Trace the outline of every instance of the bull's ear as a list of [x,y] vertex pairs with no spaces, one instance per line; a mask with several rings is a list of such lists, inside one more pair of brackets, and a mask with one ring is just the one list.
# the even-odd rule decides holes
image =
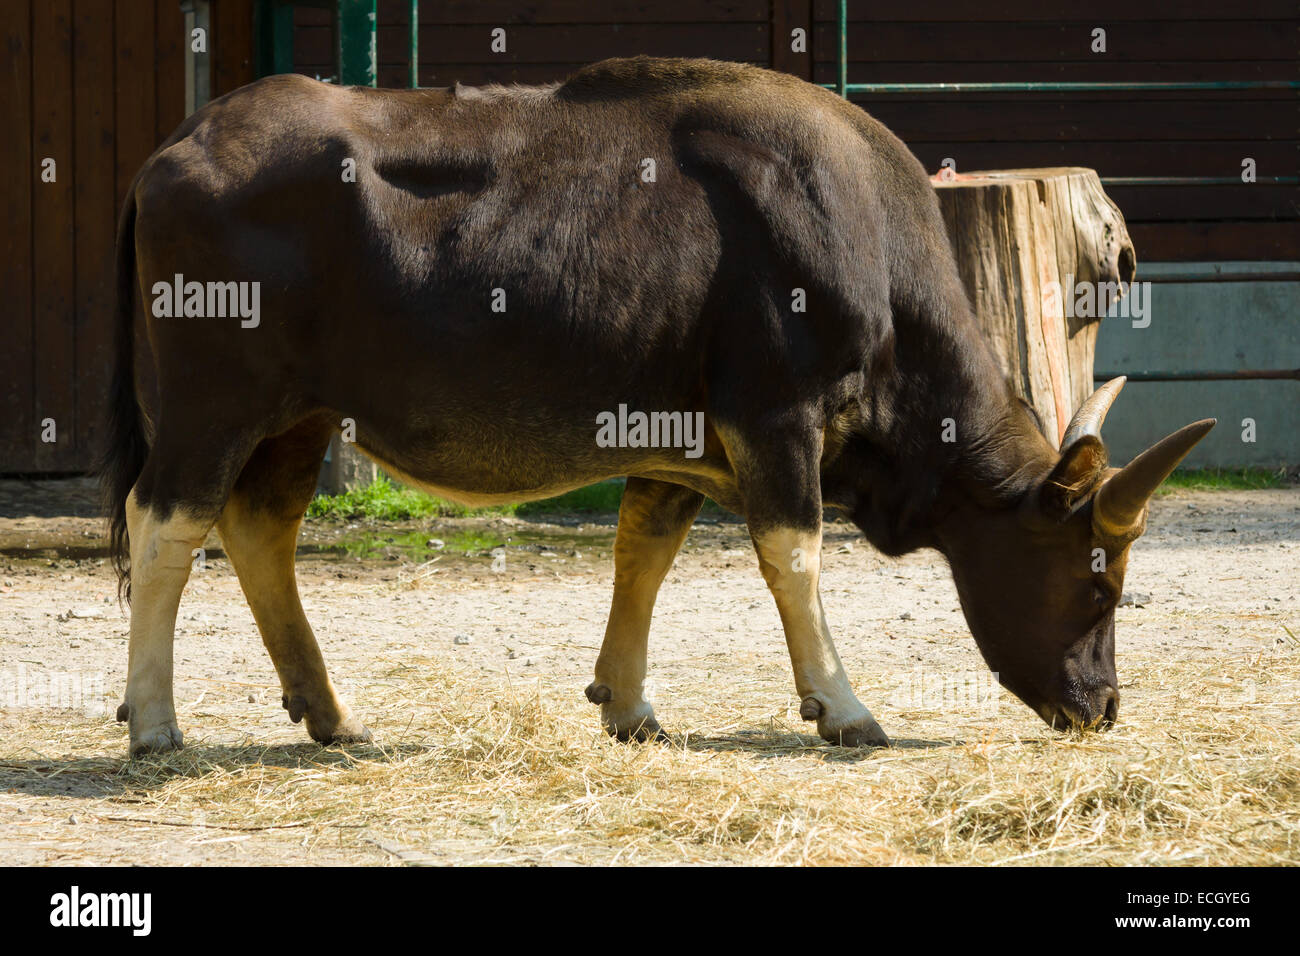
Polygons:
[[1097,486],[1104,474],[1108,463],[1107,449],[1101,439],[1093,434],[1083,434],[1066,447],[1056,465],[1039,487],[1039,506],[1044,515],[1054,520],[1063,521]]
[[1054,520],[1064,520],[1074,509],[1100,482],[1108,462],[1108,455],[1100,436],[1101,427],[1110,408],[1126,382],[1126,378],[1122,376],[1111,380],[1096,390],[1076,411],[1062,437],[1060,460],[1039,488],[1039,505],[1044,514]]

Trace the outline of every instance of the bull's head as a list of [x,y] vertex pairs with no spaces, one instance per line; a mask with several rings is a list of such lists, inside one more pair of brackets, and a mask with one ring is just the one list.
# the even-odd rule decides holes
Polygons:
[[1166,437],[1122,468],[1108,468],[1107,450],[1099,434],[1102,421],[1126,380],[1118,378],[1101,387],[1079,409],[1062,439],[1059,459],[1024,498],[1018,508],[962,515],[967,531],[946,543],[965,616],[985,659],[1002,684],[1053,726],[1091,729],[1108,726],[1116,719],[1119,695],[1114,656],[1114,612],[1121,595],[1130,544],[1144,531],[1148,498],[1215,423],[1213,419],[1193,423]]

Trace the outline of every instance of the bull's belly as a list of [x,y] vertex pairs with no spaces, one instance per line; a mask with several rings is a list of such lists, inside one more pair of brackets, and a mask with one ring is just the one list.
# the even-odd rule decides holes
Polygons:
[[[361,376],[340,367],[311,388],[323,405],[354,421],[356,445],[402,482],[471,508],[548,498],[610,478],[626,476],[658,477],[694,487],[716,497],[735,483],[724,445],[686,382],[695,375],[677,370],[689,367],[683,358],[663,373],[622,367],[613,359],[601,366],[585,361],[577,371],[562,349],[542,356],[521,354],[510,338],[459,336],[454,349],[433,349],[409,329],[393,328],[376,337],[384,341],[416,341],[416,345],[384,356],[382,372]],[[359,386],[377,380],[400,383],[398,390]],[[519,370],[504,378],[500,369]],[[644,426],[638,434],[636,416]]]
[[710,451],[696,459],[685,459],[678,449],[617,449],[615,454],[603,456],[567,455],[563,442],[557,442],[552,454],[533,452],[525,459],[479,454],[479,449],[453,444],[412,453],[389,450],[358,441],[356,446],[398,481],[466,507],[482,507],[548,499],[615,477],[644,477],[676,483],[699,491],[732,508],[737,502],[735,477],[727,460]]
[[[573,477],[532,486],[520,482],[502,481],[503,476],[484,472],[480,482],[462,477],[449,484],[447,478],[428,473],[414,474],[382,456],[361,448],[388,473],[401,482],[435,496],[466,507],[482,507],[540,500],[555,497],[576,489],[615,476],[609,475]],[[506,490],[484,490],[484,488],[499,488],[504,484]]]

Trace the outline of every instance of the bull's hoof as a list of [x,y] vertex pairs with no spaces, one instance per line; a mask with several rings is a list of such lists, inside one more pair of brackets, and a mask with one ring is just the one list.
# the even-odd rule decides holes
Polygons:
[[161,725],[139,734],[131,734],[130,753],[133,758],[152,753],[164,753],[183,748],[183,735],[175,723]]
[[654,717],[650,716],[642,719],[634,725],[630,721],[605,723],[606,731],[621,742],[641,742],[656,741],[665,742],[669,740],[668,736],[662,729]]
[[642,700],[630,706],[621,698],[617,698],[608,685],[594,682],[585,689],[585,695],[590,703],[600,705],[602,724],[607,733],[621,741],[637,741],[641,742],[653,740],[666,741],[667,737],[655,718],[652,706]]
[[873,717],[869,716],[844,726],[831,726],[825,721],[819,721],[818,726],[819,734],[830,743],[846,747],[891,747],[891,741]]
[[333,744],[340,745],[370,743],[372,739],[372,734],[361,722],[354,717],[349,716],[331,731],[317,731],[309,717],[307,724],[309,734],[313,739],[322,744]]
[[343,744],[368,743],[373,739],[370,731],[334,698],[317,707],[311,705],[306,698],[300,695],[290,696],[286,694],[282,696],[282,707],[287,710],[291,721],[295,723],[304,722],[309,735],[315,741],[321,744]]
[[847,718],[834,718],[822,701],[813,695],[802,699],[799,714],[804,721],[817,721],[819,734],[830,743],[848,747],[891,747],[890,740],[866,708],[854,701],[853,713]]
[[599,691],[604,691],[604,695],[593,696],[593,688],[588,688],[588,698],[594,703],[600,703],[602,724],[607,733],[623,742],[665,741],[669,739],[655,718],[652,706],[648,703],[641,701],[630,707],[615,700],[606,687],[593,685]]

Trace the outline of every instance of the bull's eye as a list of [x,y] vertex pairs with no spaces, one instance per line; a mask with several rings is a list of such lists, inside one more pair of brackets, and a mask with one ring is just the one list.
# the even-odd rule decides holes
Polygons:
[[1109,596],[1104,590],[1099,587],[1094,586],[1093,593],[1093,600],[1099,608],[1105,608],[1109,602]]

